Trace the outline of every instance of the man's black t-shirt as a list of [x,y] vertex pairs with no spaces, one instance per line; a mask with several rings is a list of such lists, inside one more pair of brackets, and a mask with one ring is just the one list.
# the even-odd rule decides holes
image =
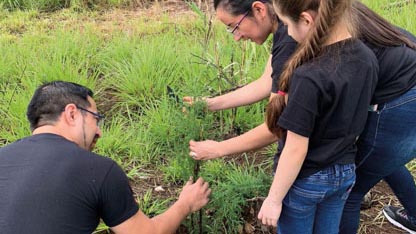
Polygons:
[[134,198],[126,176],[120,167],[112,160],[82,149],[72,142],[60,136],[52,134],[39,134],[22,139],[0,149],[0,233],[8,234],[27,233],[52,234],[63,233],[73,234],[77,233],[92,233],[98,225],[100,218],[109,226],[115,226],[123,222],[138,212],[138,206]]
[[288,35],[287,27],[281,22],[279,22],[278,27],[276,31],[273,36],[273,42],[271,54],[272,54],[272,76],[271,74],[272,80],[272,87],[271,92],[276,93],[278,90],[278,85],[280,76],[283,70],[284,66],[286,62],[294,52],[297,46],[297,42],[293,38]]
[[283,128],[309,138],[309,145],[307,155],[298,178],[303,178],[331,165],[354,163],[356,151],[355,141],[363,129],[366,122],[368,107],[377,82],[378,70],[377,59],[370,49],[358,40],[349,39],[327,46],[325,52],[319,57],[302,65],[296,69],[290,81],[287,106],[278,120],[278,124]]
[[[416,85],[416,50],[409,48],[404,45],[395,47],[379,47],[370,43],[365,42],[368,47],[371,48],[378,58],[380,71],[379,72],[379,77],[377,86],[371,104],[382,104],[400,96]],[[416,43],[416,37],[403,29],[399,28],[412,42]]]

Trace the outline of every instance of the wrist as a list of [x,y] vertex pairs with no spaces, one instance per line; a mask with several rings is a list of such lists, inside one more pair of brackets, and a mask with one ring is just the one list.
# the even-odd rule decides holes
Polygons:
[[217,143],[219,144],[218,145],[216,151],[216,158],[223,157],[229,155],[229,153],[227,149],[228,149],[225,141],[221,141]]
[[284,197],[281,197],[277,192],[270,190],[268,194],[267,199],[268,199],[273,202],[277,203],[281,203],[282,202]]
[[212,111],[216,111],[217,109],[215,108],[216,98],[217,97],[212,97],[214,98],[206,98],[205,101],[209,110]]
[[176,208],[174,208],[178,214],[182,217],[186,217],[188,214],[192,213],[192,208],[190,204],[186,201],[185,200],[180,198],[180,199],[176,201],[174,205],[172,205]]

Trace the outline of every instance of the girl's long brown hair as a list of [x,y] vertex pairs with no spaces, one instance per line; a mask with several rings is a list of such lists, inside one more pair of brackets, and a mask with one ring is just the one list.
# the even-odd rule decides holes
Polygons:
[[[315,20],[314,28],[311,29],[303,41],[299,44],[298,48],[293,55],[287,62],[279,80],[279,90],[286,92],[289,90],[289,83],[295,69],[304,63],[318,56],[322,53],[325,43],[332,32],[334,26],[343,20],[345,16],[350,16],[352,1],[354,0],[273,0],[274,7],[279,12],[297,23],[302,12],[309,10],[317,12]],[[280,138],[283,136],[285,130],[278,125],[278,120],[286,105],[285,100],[285,96],[281,95],[277,95],[268,103],[266,114],[266,124],[271,132]],[[355,26],[354,19],[349,27],[350,34],[354,35],[353,29]]]

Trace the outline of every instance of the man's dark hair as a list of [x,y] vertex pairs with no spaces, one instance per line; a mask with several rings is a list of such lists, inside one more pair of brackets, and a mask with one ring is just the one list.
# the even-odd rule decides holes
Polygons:
[[26,115],[30,123],[30,127],[32,131],[37,128],[44,125],[53,124],[58,118],[67,105],[72,103],[80,107],[86,108],[91,106],[88,100],[88,96],[93,97],[93,93],[90,89],[75,83],[62,81],[53,81],[48,83],[45,83],[38,87],[33,96],[28,106]]

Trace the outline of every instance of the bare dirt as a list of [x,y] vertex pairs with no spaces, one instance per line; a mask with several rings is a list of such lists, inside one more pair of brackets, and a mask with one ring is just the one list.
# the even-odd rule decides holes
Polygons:
[[[372,198],[372,204],[369,209],[361,210],[359,234],[403,234],[407,232],[397,228],[388,222],[382,213],[383,206],[388,205],[393,205],[400,206],[400,204],[387,184],[383,180],[371,190]],[[161,173],[153,172],[149,177],[139,181],[136,181],[133,185],[133,190],[138,197],[144,194],[149,190],[153,190],[153,197],[159,199],[165,199],[175,197],[177,197],[182,185],[166,184],[161,176]],[[256,218],[262,204],[263,198],[255,198],[249,199],[249,206],[245,207],[242,216],[245,222],[239,231],[237,232],[243,234],[268,234],[277,233],[274,228],[263,226]],[[185,234],[190,233],[184,228],[180,228],[177,234]],[[165,191],[155,192],[155,188],[162,185]],[[238,156],[232,160],[238,162],[239,158]],[[262,159],[256,156],[256,160],[260,160]]]

